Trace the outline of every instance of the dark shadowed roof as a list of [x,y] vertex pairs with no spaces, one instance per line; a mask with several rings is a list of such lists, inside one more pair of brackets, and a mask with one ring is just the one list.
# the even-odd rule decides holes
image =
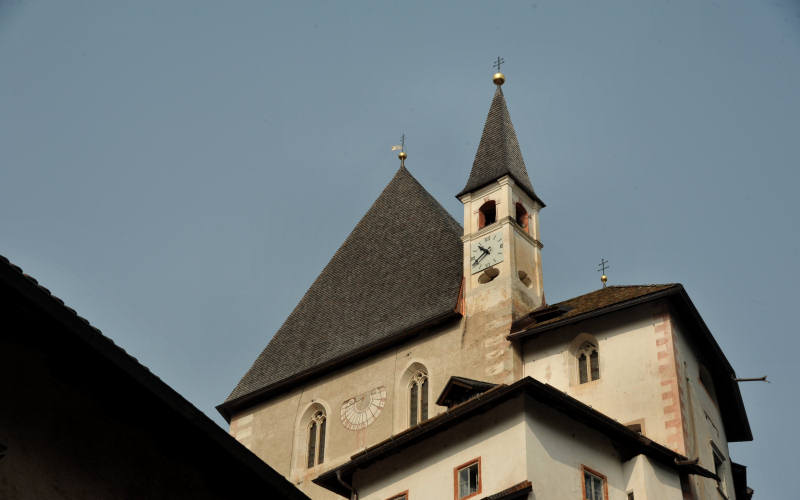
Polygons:
[[436,402],[437,405],[450,407],[463,402],[475,396],[493,388],[498,384],[495,384],[458,376],[451,376],[444,388],[441,392]]
[[455,316],[462,276],[462,228],[405,168],[401,168],[338,250],[219,410],[227,417],[236,401],[291,379],[300,374],[312,372],[346,356],[438,318]]
[[510,175],[519,186],[531,197],[544,205],[534,192],[520,149],[517,137],[509,114],[501,87],[498,86],[492,101],[470,175],[466,185],[457,196],[476,190],[506,175]]
[[[158,453],[201,472],[206,467],[220,473],[209,477],[208,488],[220,486],[229,492],[224,498],[243,498],[256,493],[273,497],[300,500],[308,497],[135,359],[29,275],[0,254],[0,312],[8,329],[1,338],[6,342],[16,342],[15,335],[22,335],[37,348],[36,354],[46,360],[52,371],[47,377],[57,376],[63,383],[81,391],[88,401],[98,401],[107,413],[109,427],[97,429],[96,436],[99,441],[112,429],[128,429],[132,426],[160,442]],[[126,459],[131,471],[140,471],[144,480],[146,469],[120,455],[113,460]],[[85,442],[87,449],[96,449],[97,442]],[[127,419],[121,422],[116,415],[123,411]],[[76,460],[71,465],[79,468],[82,463]],[[26,389],[34,390],[36,384],[32,383]],[[203,459],[192,460],[193,454]],[[147,448],[148,443],[142,443],[141,448]]]

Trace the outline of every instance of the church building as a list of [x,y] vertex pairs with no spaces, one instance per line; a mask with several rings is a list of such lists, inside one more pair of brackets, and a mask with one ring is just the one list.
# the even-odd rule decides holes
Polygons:
[[219,409],[230,425],[230,434],[313,499],[407,500],[412,499],[464,499],[709,500],[750,498],[745,467],[732,461],[727,443],[753,439],[734,371],[681,284],[609,286],[557,303],[547,303],[542,275],[542,239],[538,218],[545,207],[528,174],[503,93],[504,75],[498,72],[493,79],[496,86],[471,172],[457,197],[463,204],[463,220],[457,222],[410,173],[400,152],[401,166]]

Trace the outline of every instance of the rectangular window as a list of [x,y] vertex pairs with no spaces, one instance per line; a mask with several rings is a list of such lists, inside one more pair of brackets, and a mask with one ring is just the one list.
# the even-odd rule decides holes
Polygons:
[[606,477],[599,473],[583,466],[583,495],[584,500],[607,500],[606,481]]
[[459,500],[471,497],[481,492],[481,464],[480,457],[474,460],[455,468],[454,471],[455,500]]

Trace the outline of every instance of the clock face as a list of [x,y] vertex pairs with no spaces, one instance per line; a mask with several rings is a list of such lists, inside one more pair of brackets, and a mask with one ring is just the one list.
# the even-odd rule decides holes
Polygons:
[[386,390],[385,386],[380,386],[366,392],[350,398],[342,403],[340,414],[341,421],[345,428],[352,430],[359,430],[365,428],[373,422],[379,415],[385,405],[386,395]]
[[476,273],[503,261],[503,240],[500,231],[490,234],[472,242],[470,260],[472,274]]

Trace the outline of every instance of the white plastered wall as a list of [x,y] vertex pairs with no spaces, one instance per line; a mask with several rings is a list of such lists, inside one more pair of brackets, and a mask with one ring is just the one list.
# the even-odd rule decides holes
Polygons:
[[[659,364],[657,340],[653,322],[653,308],[645,305],[547,332],[524,343],[523,350],[524,374],[551,385],[561,390],[624,424],[642,422],[646,436],[668,446],[669,429],[665,427],[666,420],[661,383],[665,375]],[[592,339],[597,342],[599,354],[600,379],[579,384],[576,351],[585,339]]]
[[611,441],[596,430],[587,427],[540,403],[521,395],[421,442],[356,471],[352,480],[361,500],[384,500],[406,491],[412,499],[448,499],[454,496],[453,470],[459,466],[479,457],[481,461],[482,490],[476,498],[489,496],[528,479],[534,488],[528,499],[582,498],[583,465],[607,477],[608,500],[627,500],[627,493],[633,491],[638,500],[682,500],[679,476],[674,470],[653,462],[648,457],[641,455],[623,463]]
[[456,425],[449,429],[355,473],[352,483],[358,492],[360,500],[384,500],[404,491],[413,499],[449,499],[454,497],[454,468],[480,457],[482,489],[477,498],[487,496],[526,480],[525,438],[525,423],[523,413],[523,399],[519,397],[501,404],[488,412]]
[[[718,405],[700,381],[699,376],[700,361],[690,345],[691,331],[683,324],[675,320],[673,315],[672,327],[676,335],[678,358],[685,384],[685,410],[689,437],[687,445],[687,455],[700,458],[700,465],[713,472],[714,466],[711,443],[712,441],[724,455],[726,459],[721,470],[725,490],[729,499],[735,498],[730,462],[730,457],[727,438]],[[692,477],[693,492],[699,500],[717,500],[722,498],[717,489],[717,483],[712,478]]]

